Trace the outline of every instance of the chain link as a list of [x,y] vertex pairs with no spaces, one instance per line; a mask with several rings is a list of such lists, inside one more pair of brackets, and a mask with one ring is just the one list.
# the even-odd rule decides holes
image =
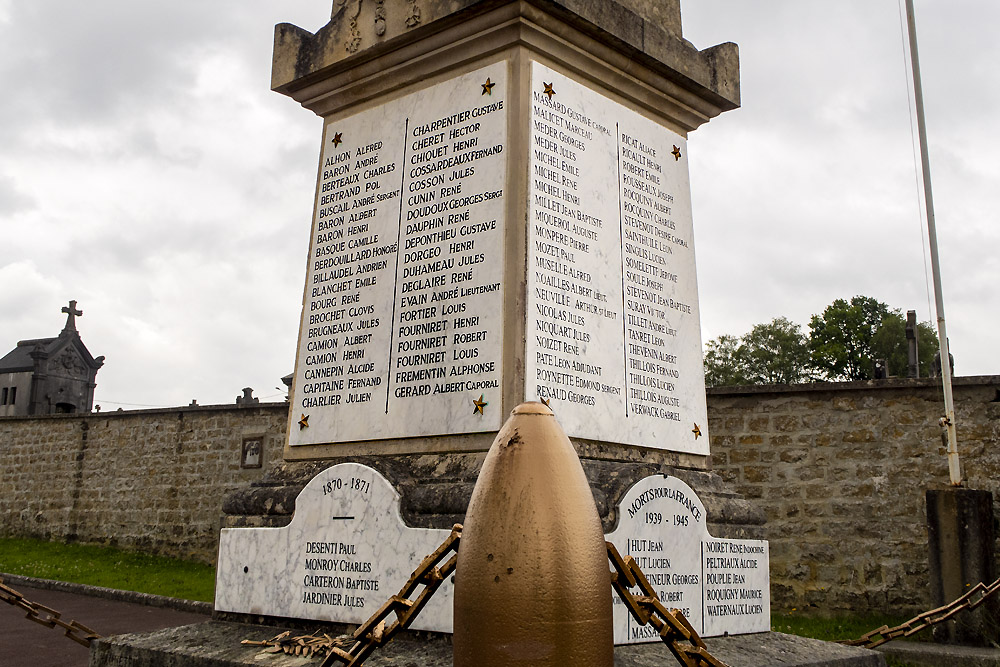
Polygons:
[[[651,625],[681,665],[688,667],[729,667],[724,663],[712,656],[704,642],[690,623],[679,610],[664,607],[658,597],[657,593],[635,561],[631,556],[622,557],[612,542],[606,542],[609,559],[614,568],[610,574],[613,588],[625,604],[633,618],[641,625]],[[638,588],[637,595],[630,592],[631,588]]]
[[64,630],[64,636],[86,647],[90,646],[92,640],[102,637],[91,629],[75,621],[65,621],[61,619],[61,613],[53,609],[27,599],[17,591],[5,585],[0,577],[0,600],[19,608],[26,612],[25,618],[41,625],[51,628],[59,627]]
[[851,646],[858,646],[871,649],[898,638],[911,636],[923,630],[948,620],[961,611],[975,609],[1000,590],[1000,578],[987,586],[980,581],[966,593],[952,602],[944,606],[924,612],[894,628],[884,625],[869,632],[854,640],[846,640],[838,643]]

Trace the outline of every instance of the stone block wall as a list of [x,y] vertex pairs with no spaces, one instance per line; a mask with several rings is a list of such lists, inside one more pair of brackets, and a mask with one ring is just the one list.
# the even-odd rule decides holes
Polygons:
[[[916,611],[930,608],[925,490],[949,484],[946,451],[938,421],[944,413],[940,381],[926,379],[852,383],[823,383],[785,387],[718,388],[709,390],[709,412],[714,470],[766,513],[765,537],[770,541],[772,606],[776,609],[795,607],[827,612],[877,610]],[[993,491],[995,505],[1000,495],[1000,376],[956,378],[954,385],[959,450],[967,487]]]
[[[825,383],[784,387],[715,388],[708,391],[714,472],[766,513],[765,538],[770,541],[772,605],[776,610],[795,607],[823,612],[878,610],[915,611],[930,608],[924,491],[948,484],[947,463],[937,421],[944,413],[939,383],[932,380],[892,380],[873,383]],[[25,418],[0,417],[0,534],[107,544],[210,562],[215,558],[224,500],[260,492],[275,481],[264,478],[272,464],[281,458],[288,406],[278,403],[247,407],[221,406]],[[960,454],[968,487],[992,491],[1000,501],[1000,377],[956,378],[955,389]],[[243,437],[263,436],[263,468],[239,468]],[[435,493],[421,485],[408,490],[410,519],[420,525],[421,497]],[[446,522],[459,519],[463,503],[455,499]],[[274,504],[274,495],[264,493],[258,501]],[[471,488],[475,470],[469,469],[465,486]],[[263,506],[258,513],[277,511]]]
[[[259,479],[273,458],[280,458],[287,418],[287,403],[243,407],[223,406],[35,417],[0,417],[0,534],[111,545],[212,563],[216,555],[223,499],[233,491]],[[243,437],[263,437],[262,468],[240,468]]]

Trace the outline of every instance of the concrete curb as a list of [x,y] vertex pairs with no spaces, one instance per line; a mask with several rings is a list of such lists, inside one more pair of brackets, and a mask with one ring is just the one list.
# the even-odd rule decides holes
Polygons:
[[213,603],[187,600],[145,593],[120,590],[75,583],[43,579],[0,572],[0,578],[4,583],[13,588],[21,586],[44,590],[51,590],[84,595],[116,601],[132,603],[193,613],[211,615],[214,609]]

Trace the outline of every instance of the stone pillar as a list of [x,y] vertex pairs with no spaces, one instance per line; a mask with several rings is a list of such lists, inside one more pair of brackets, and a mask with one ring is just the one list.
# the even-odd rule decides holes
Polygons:
[[[962,596],[978,583],[991,584],[996,578],[993,505],[992,492],[960,488],[947,488],[926,491],[929,549],[930,581],[932,600],[935,607],[944,605]],[[995,597],[972,611],[963,611],[950,620],[935,627],[933,631],[935,640],[944,643],[987,646],[996,645],[998,638],[998,611],[1000,607]]]
[[524,401],[543,400],[551,405],[581,458],[606,532],[617,524],[614,508],[629,487],[649,474],[674,474],[695,489],[707,506],[712,535],[733,538],[759,537],[764,514],[729,489],[711,470],[687,176],[687,134],[740,102],[738,49],[732,42],[700,50],[682,38],[679,0],[428,0],[385,2],[336,3],[331,22],[314,34],[285,23],[276,27],[271,87],[324,119],[307,281],[284,459],[258,485],[235,493],[225,504],[225,527],[287,524],[295,496],[317,472],[342,461],[362,463],[380,471],[401,494],[404,519],[412,526],[448,528],[462,519],[486,452],[510,410]]
[[918,333],[916,311],[912,310],[908,310],[907,315],[905,332],[907,341],[908,353],[908,368],[907,377],[914,378],[919,378],[919,374]]

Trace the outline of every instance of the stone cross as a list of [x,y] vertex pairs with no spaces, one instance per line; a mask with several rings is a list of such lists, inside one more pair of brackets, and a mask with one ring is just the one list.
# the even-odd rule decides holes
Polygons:
[[77,302],[76,300],[70,300],[67,307],[62,307],[61,312],[66,313],[68,315],[66,324],[63,330],[76,331],[75,322],[75,316],[82,316],[84,313],[76,308]]

